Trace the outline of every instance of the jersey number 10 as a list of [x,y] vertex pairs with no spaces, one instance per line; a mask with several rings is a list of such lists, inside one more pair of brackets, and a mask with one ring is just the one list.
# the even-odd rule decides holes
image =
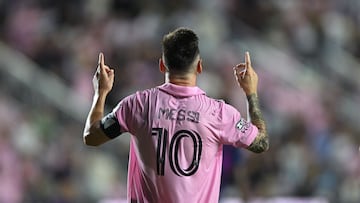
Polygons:
[[[202,146],[202,142],[201,138],[198,133],[194,131],[184,130],[178,130],[172,137],[170,143],[170,147],[168,157],[172,171],[179,176],[190,176],[194,174],[198,169],[201,156]],[[163,176],[164,176],[164,172],[166,157],[166,151],[168,136],[168,130],[164,128],[152,128],[152,136],[157,136],[157,148],[156,152],[157,162],[157,174]],[[183,138],[190,138],[193,142],[193,156],[191,164],[184,170],[179,164],[178,154],[180,142]]]

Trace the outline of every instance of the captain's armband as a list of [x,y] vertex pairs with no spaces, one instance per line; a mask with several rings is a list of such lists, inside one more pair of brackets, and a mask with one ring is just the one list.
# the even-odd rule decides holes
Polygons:
[[117,137],[117,136],[121,135],[121,128],[119,123],[114,112],[111,112],[101,119],[100,126],[100,127],[105,134],[107,136],[112,139]]

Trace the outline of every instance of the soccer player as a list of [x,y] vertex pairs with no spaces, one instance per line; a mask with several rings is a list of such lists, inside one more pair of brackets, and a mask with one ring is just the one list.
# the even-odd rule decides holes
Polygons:
[[86,145],[97,146],[117,137],[125,132],[131,133],[128,172],[128,189],[127,194],[129,202],[174,203],[210,203],[219,201],[219,195],[222,159],[222,145],[231,145],[238,148],[244,148],[257,153],[265,152],[268,148],[268,138],[265,122],[260,111],[257,91],[258,77],[251,65],[250,56],[248,51],[245,56],[245,62],[237,65],[234,69],[235,76],[240,86],[246,94],[249,105],[249,114],[252,122],[247,122],[235,108],[221,101],[210,98],[196,84],[197,75],[201,73],[203,69],[198,46],[198,37],[192,30],[185,28],[179,28],[164,36],[162,43],[162,56],[159,62],[159,71],[165,75],[165,83],[160,86],[137,92],[121,100],[111,113],[104,116],[104,108],[106,96],[113,87],[114,71],[104,63],[104,56],[100,52],[98,66],[93,81],[95,92],[92,105],[86,123],[83,137]]

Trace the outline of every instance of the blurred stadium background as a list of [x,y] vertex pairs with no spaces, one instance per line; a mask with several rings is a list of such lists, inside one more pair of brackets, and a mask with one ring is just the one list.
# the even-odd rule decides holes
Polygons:
[[209,96],[223,99],[235,106],[244,109],[245,97],[233,79],[232,66],[244,60],[244,51],[250,51],[254,66],[260,77],[260,95],[271,138],[271,150],[261,156],[225,146],[224,171],[221,195],[221,202],[303,202],[360,203],[360,197],[360,79],[360,1],[354,0],[196,0],[138,0],[0,0],[0,203],[26,203],[121,202],[126,196],[126,181],[128,142],[128,134],[98,148],[86,147],[82,141],[82,131],[87,112],[91,103],[93,90],[91,81],[97,62],[98,51],[104,51],[106,63],[115,68],[116,75],[114,88],[107,101],[108,112],[123,97],[135,91],[162,84],[164,78],[158,71],[158,61],[161,51],[161,39],[164,34],[177,27],[184,26],[192,28],[199,34],[201,52],[205,69],[199,80],[199,86],[207,91]]

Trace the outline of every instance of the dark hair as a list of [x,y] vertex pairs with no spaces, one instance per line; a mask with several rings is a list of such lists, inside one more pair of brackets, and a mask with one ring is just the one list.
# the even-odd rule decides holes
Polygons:
[[196,34],[192,30],[185,28],[179,28],[171,32],[163,37],[162,45],[162,49],[164,57],[164,61],[169,70],[175,73],[185,73],[189,71],[190,66],[193,62],[199,53],[198,42],[198,38]]

